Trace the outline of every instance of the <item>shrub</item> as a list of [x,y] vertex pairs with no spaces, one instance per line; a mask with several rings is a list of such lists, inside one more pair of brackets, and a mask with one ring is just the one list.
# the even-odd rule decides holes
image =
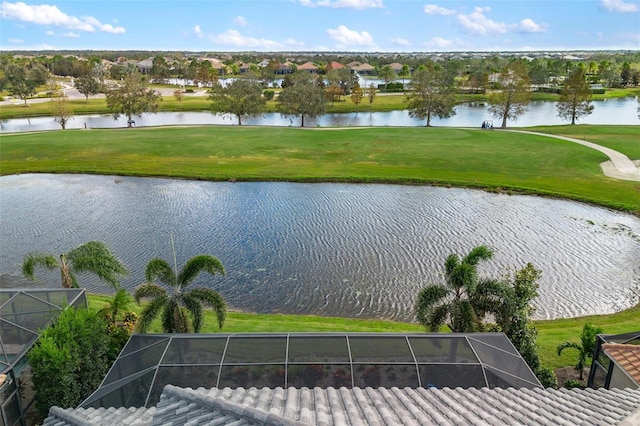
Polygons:
[[275,91],[271,90],[265,90],[263,93],[264,98],[267,100],[271,100],[273,99],[275,95]]
[[185,89],[185,93],[194,93],[194,89],[190,88],[186,88],[188,89]]
[[111,348],[115,343],[109,335],[107,320],[95,312],[84,309],[75,309],[69,308],[62,313],[53,325],[42,333],[38,342],[27,355],[32,369],[36,406],[42,415],[46,415],[50,407],[54,405],[65,408],[77,406],[97,388],[105,376],[120,348]]
[[569,379],[565,381],[564,387],[568,389],[572,389],[576,388],[580,389],[584,389],[587,387],[586,386],[582,381]]

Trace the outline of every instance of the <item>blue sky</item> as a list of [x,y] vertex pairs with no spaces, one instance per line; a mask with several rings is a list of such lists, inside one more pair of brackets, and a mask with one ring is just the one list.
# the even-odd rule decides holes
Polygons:
[[0,50],[86,49],[101,50],[259,51],[356,51],[361,52],[577,50],[624,49],[640,50],[640,0],[423,0],[124,0],[48,0],[38,2],[26,1],[3,1],[0,5]]

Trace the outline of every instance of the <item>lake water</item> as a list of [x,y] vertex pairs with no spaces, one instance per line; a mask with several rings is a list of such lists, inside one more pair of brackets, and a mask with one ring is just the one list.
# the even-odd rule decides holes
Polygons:
[[[326,114],[313,120],[305,118],[305,127],[392,126],[402,126],[407,127],[424,126],[427,121],[411,118],[406,110],[385,112],[365,112],[334,114]],[[638,103],[635,97],[593,102],[594,110],[592,114],[579,120],[577,124],[601,124],[640,125],[637,111]],[[135,117],[136,126],[187,125],[237,125],[237,118],[227,114],[214,114],[207,112],[164,112],[153,114],[144,114],[140,117]],[[461,127],[479,127],[483,121],[492,118],[487,105],[461,104],[456,107],[456,115],[447,119],[432,119],[432,126]],[[557,117],[556,102],[532,102],[525,114],[516,121],[508,121],[508,127],[527,127],[541,125],[550,125],[569,124]],[[5,120],[0,122],[0,133],[27,131],[55,130],[61,128],[52,117],[39,117]],[[98,115],[82,116],[74,116],[66,127],[70,129],[127,127],[127,120],[124,116],[114,122],[112,115]],[[277,113],[266,113],[259,116],[242,120],[244,125],[287,126],[300,126],[300,117],[285,117]],[[500,124],[497,120],[493,120],[496,127]],[[366,105],[361,105],[361,110],[366,110]]]
[[[201,277],[194,285],[209,285],[220,292],[232,308],[258,312],[297,313],[414,321],[413,304],[416,294],[425,285],[443,282],[443,262],[450,253],[466,254],[473,247],[484,243],[495,249],[495,258],[479,267],[482,276],[499,277],[530,262],[543,271],[536,318],[555,318],[612,312],[629,306],[628,290],[638,285],[640,274],[640,218],[579,203],[528,196],[511,196],[474,190],[420,186],[335,184],[198,182],[182,180],[76,175],[42,175],[0,176],[0,283],[5,287],[27,285],[20,272],[23,256],[32,251],[58,254],[90,240],[103,240],[131,271],[122,284],[130,289],[143,282],[145,264],[153,257],[172,258],[171,235],[174,239],[178,264],[201,252],[217,256],[226,267],[227,276]],[[59,287],[59,274],[38,270],[39,286]],[[111,291],[92,277],[82,276],[80,282],[94,292]]]

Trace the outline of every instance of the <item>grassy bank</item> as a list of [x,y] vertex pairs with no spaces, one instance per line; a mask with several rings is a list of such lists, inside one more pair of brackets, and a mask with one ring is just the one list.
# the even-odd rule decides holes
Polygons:
[[[481,188],[495,191],[536,194],[577,200],[640,214],[639,183],[605,178],[598,164],[608,159],[604,154],[581,145],[542,136],[476,129],[422,128],[305,129],[297,128],[206,126],[202,127],[176,127],[53,131],[40,133],[3,135],[1,143],[0,173],[4,175],[24,173],[88,173],[130,176],[154,176],[214,180],[382,182],[408,184],[427,184]],[[638,126],[574,126],[581,129],[586,140],[612,141],[631,152],[636,151]],[[561,127],[559,131],[568,132],[567,127]]]
[[[229,333],[264,332],[391,332],[406,333],[425,332],[424,328],[416,324],[379,320],[276,314],[257,314],[237,312],[229,312],[222,332]],[[611,334],[638,331],[640,322],[640,305],[633,308],[614,314],[555,320],[536,321],[535,325],[539,331],[538,339],[539,351],[543,365],[554,369],[576,364],[576,353],[570,350],[564,351],[561,357],[556,355],[556,347],[567,340],[579,343],[579,338],[583,325],[587,322],[602,327],[607,334]],[[202,333],[219,333],[214,314],[207,309]],[[109,297],[100,295],[88,295],[91,309],[100,309],[107,304]],[[161,332],[160,322],[156,320],[150,332]],[[135,305],[134,311],[139,312],[139,307]]]

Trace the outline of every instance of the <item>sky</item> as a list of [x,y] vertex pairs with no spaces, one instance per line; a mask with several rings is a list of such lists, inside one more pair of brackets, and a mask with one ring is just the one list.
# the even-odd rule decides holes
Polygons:
[[0,5],[0,50],[134,50],[235,52],[240,51],[293,51],[408,52],[583,50],[640,50],[640,0],[304,0],[47,0],[41,1],[3,1]]

